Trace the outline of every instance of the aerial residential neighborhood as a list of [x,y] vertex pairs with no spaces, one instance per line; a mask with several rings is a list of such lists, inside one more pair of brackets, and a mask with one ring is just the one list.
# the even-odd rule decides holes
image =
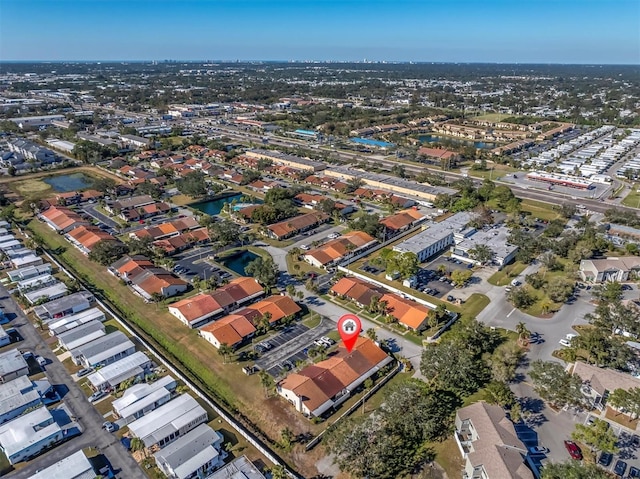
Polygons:
[[0,26],[0,476],[10,479],[629,479],[640,478],[640,97],[637,3],[631,0],[576,2],[349,2],[64,2],[20,1],[3,3]]

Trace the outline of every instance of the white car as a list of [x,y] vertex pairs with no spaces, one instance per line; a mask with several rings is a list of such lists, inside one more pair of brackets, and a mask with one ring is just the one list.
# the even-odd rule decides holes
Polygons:
[[338,233],[333,233],[327,236],[329,237],[327,238],[331,239],[335,239],[339,237],[341,235]]
[[567,333],[565,337],[568,342],[569,340],[569,342],[574,338],[578,336],[578,334],[572,333]]
[[304,244],[300,246],[300,249],[306,251],[310,249],[308,245]]
[[569,347],[571,346],[571,342],[569,340],[562,338],[564,339],[560,339],[559,342],[562,346]]

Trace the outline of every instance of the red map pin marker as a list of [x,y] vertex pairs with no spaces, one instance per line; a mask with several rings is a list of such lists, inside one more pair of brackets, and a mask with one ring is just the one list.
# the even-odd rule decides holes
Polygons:
[[361,330],[361,322],[359,318],[352,314],[346,314],[340,318],[337,324],[338,330],[344,345],[349,353],[351,352],[356,342]]

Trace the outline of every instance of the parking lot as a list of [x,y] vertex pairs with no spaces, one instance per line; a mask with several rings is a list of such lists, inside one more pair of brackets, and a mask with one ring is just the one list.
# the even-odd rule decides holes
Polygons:
[[223,279],[230,280],[234,275],[226,270],[221,268],[217,265],[209,263],[207,260],[212,251],[212,247],[196,247],[184,253],[175,256],[175,263],[174,272],[187,281],[190,281],[197,277],[204,280],[216,279],[218,282]]
[[256,360],[256,365],[262,370],[267,371],[272,377],[276,378],[293,369],[298,361],[304,361],[308,359],[305,350],[315,346],[313,341],[325,335],[330,331],[335,329],[335,323],[327,319],[323,318],[320,324],[316,327],[311,329],[301,324],[292,325],[281,333],[262,342],[266,342],[270,343],[272,347],[268,350],[262,352],[260,359]]
[[439,267],[444,266],[446,272],[452,272],[456,270],[465,270],[469,269],[469,264],[443,256],[441,256],[420,269],[417,275],[418,281],[417,289],[437,298],[445,298],[450,295],[455,296],[452,292],[455,288],[451,281],[441,280],[447,277],[439,271]]

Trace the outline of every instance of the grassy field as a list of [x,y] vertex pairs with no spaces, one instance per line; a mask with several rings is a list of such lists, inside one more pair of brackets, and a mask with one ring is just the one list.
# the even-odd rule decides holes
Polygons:
[[305,261],[299,260],[291,255],[286,256],[287,269],[290,274],[294,276],[300,275],[304,275],[311,272],[321,275],[325,273],[325,271],[315,267]]
[[481,115],[472,117],[471,120],[481,121],[500,122],[509,117],[513,117],[514,115],[505,114],[497,113],[486,113]]
[[640,191],[637,190],[639,189],[636,189],[633,191],[622,200],[622,204],[626,206],[636,208],[640,208]]
[[[508,165],[495,164],[495,165],[489,165],[487,170],[477,170],[469,169],[468,173],[470,176],[489,179],[496,180],[506,174],[511,173],[518,171],[518,170]],[[493,170],[491,167],[493,166]]]
[[505,286],[509,284],[513,278],[517,277],[527,266],[526,264],[517,261],[506,266],[492,275],[488,280],[489,283],[495,286]]
[[466,302],[462,305],[461,309],[462,317],[465,318],[474,318],[490,303],[490,299],[485,295],[478,293],[473,293]]
[[528,199],[524,199],[521,204],[521,210],[524,212],[529,212],[534,217],[538,218],[542,220],[550,221],[556,219],[560,219],[561,215],[553,209],[553,205],[544,202],[533,200]]

